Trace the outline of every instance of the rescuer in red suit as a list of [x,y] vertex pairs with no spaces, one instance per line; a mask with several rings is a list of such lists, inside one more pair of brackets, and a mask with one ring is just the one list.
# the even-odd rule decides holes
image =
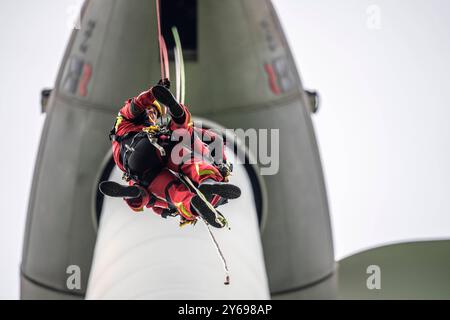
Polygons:
[[[123,198],[134,211],[142,211],[144,207],[152,208],[156,213],[166,217],[170,215],[180,215],[182,224],[196,221],[199,214],[213,226],[220,227],[215,220],[215,214],[205,202],[182,183],[174,173],[181,173],[187,176],[198,188],[215,208],[229,199],[239,198],[241,192],[239,187],[227,182],[232,168],[224,156],[222,138],[212,131],[194,127],[187,107],[178,103],[169,90],[170,82],[165,78],[155,86],[135,97],[126,101],[120,110],[110,134],[115,164],[124,172],[124,179],[130,183],[128,187],[110,181],[101,183],[100,188],[105,195]],[[221,140],[221,161],[215,163],[207,144],[216,141]],[[158,125],[158,118],[164,115],[166,109],[161,104],[166,106],[171,119],[167,125],[163,126]],[[184,141],[188,136],[189,142]]]

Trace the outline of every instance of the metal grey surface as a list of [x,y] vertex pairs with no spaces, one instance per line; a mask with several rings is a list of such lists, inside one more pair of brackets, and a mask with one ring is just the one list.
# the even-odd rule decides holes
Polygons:
[[54,288],[45,287],[41,284],[38,284],[33,281],[31,281],[27,278],[22,276],[20,281],[21,295],[21,300],[80,300],[84,299],[83,295],[71,294],[66,292],[60,291]]
[[287,291],[273,295],[272,298],[278,300],[329,300],[336,299],[338,291],[338,276],[336,271],[330,275],[318,280],[303,287],[297,288],[291,291]]
[[[394,244],[371,249],[351,256],[339,261],[338,275],[339,279],[339,291],[338,298],[343,299],[450,299],[450,240],[441,240],[439,241],[425,241]],[[372,265],[379,266],[381,288],[369,290],[367,286],[367,280],[372,273],[367,274],[367,268]]]
[[223,114],[216,119],[226,126],[249,128],[280,128],[280,166],[278,174],[263,177],[266,183],[268,196],[268,219],[262,237],[271,292],[275,293],[293,290],[304,286],[327,276],[334,270],[333,252],[327,204],[321,178],[320,165],[312,140],[311,132],[308,128],[306,114],[302,112],[299,102],[294,100],[290,103],[267,108],[248,110]]
[[[287,44],[270,1],[254,0],[198,0],[198,60],[186,63],[187,102],[194,114],[213,120],[229,128],[280,128],[280,171],[277,175],[264,177],[268,186],[268,218],[262,236],[270,289],[273,294],[293,290],[323,279],[334,271],[333,250],[327,202],[319,156],[303,90]],[[107,135],[114,116],[124,100],[143,90],[158,80],[159,72],[154,3],[149,0],[97,0],[87,2],[80,30],[75,30],[68,47],[51,100],[38,155],[29,206],[22,265],[22,272],[37,284],[70,293],[65,287],[66,269],[69,264],[80,265],[82,272],[82,287],[79,293],[84,295],[96,237],[91,205],[95,192],[95,181],[104,156],[110,146]],[[22,297],[27,295],[27,286],[22,286]],[[271,76],[267,68],[271,68],[275,76]]]
[[99,168],[100,162],[109,148],[105,135],[110,125],[111,116],[93,109],[85,109],[81,107],[70,107],[65,102],[57,100],[54,108],[48,117],[35,174],[35,179],[27,224],[24,251],[22,262],[22,272],[28,277],[36,282],[66,292],[66,268],[70,265],[79,265],[82,271],[82,289],[78,293],[83,294],[86,287],[96,235],[92,219],[90,200],[96,193],[93,179]]

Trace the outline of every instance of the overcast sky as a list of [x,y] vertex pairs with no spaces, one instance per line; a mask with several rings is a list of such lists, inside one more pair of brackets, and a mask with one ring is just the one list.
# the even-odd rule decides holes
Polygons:
[[[448,195],[450,188],[450,113],[448,105],[450,101],[450,37],[449,2],[444,0],[402,0],[390,1],[340,0],[274,0],[305,86],[318,89],[322,97],[321,111],[313,116],[323,163],[331,211],[336,253],[338,259],[363,249],[381,244],[413,239],[450,237],[450,203]],[[0,161],[4,182],[0,188],[0,298],[17,298],[19,293],[19,269],[27,205],[34,164],[44,117],[40,112],[39,95],[42,88],[52,86],[70,33],[69,25],[81,0],[17,0],[1,2],[0,7],[0,103],[3,141]]]

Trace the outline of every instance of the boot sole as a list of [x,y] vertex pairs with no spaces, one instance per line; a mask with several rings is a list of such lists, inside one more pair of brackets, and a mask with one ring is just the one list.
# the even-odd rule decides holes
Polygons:
[[136,198],[140,196],[140,191],[138,187],[132,186],[127,186],[111,181],[105,181],[100,183],[99,188],[101,192],[105,195],[110,197],[131,198]]
[[209,195],[213,194],[221,196],[222,198],[229,199],[236,199],[240,197],[241,195],[241,189],[237,186],[232,184],[224,183],[217,183],[219,184],[214,184],[200,185],[199,190],[204,194]]
[[216,228],[222,228],[226,225],[223,225],[216,221],[216,216],[215,212],[211,210],[207,204],[198,196],[196,196],[192,199],[191,203],[198,214],[203,218],[212,226]]
[[171,92],[162,86],[158,85],[154,87],[153,86],[152,92],[154,96],[157,100],[170,108],[173,107],[178,106],[179,104],[175,98],[171,93],[169,93]]

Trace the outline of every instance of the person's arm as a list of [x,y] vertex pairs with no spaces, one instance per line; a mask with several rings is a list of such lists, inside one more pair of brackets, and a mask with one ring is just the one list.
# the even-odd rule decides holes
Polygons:
[[144,113],[147,108],[151,107],[155,99],[152,93],[151,89],[143,92],[138,96],[128,100],[120,111],[121,115],[122,115],[128,120],[132,120],[140,116]]
[[155,99],[166,106],[170,115],[172,120],[171,123],[174,123],[175,126],[179,128],[183,127],[187,127],[187,125],[190,121],[190,115],[186,107],[178,102],[168,88],[162,85],[156,85],[151,89]]

